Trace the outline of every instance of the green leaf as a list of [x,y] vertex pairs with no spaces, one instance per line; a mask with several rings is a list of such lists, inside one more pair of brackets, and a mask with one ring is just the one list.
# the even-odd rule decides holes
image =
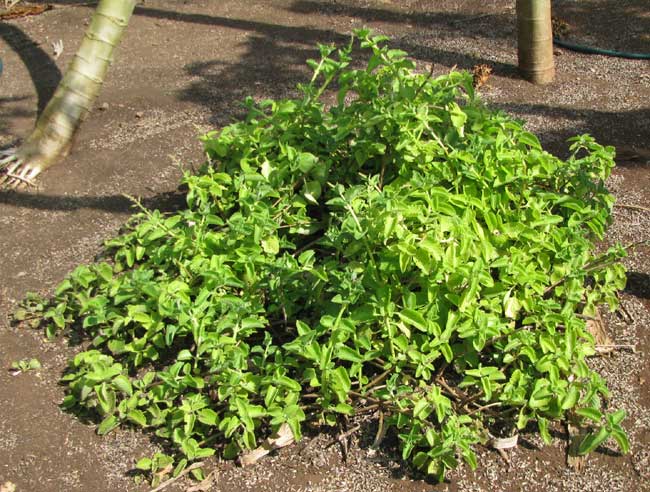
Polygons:
[[133,389],[130,381],[127,376],[121,375],[117,375],[112,381],[113,386],[120,391],[127,394],[130,397],[133,393]]
[[134,249],[130,248],[129,248],[125,250],[125,256],[126,262],[128,267],[133,267],[133,266],[135,262],[135,253]]
[[202,423],[210,426],[214,426],[218,425],[219,419],[218,413],[208,407],[203,409],[199,410],[197,414],[198,420]]
[[447,363],[451,363],[453,361],[454,355],[452,350],[449,344],[447,343],[443,343],[438,347],[443,355]]
[[570,386],[567,393],[562,401],[561,406],[562,410],[567,410],[573,408],[576,404],[580,395],[580,391],[575,384]]
[[468,464],[472,470],[476,470],[478,465],[476,455],[471,449],[467,449],[469,450],[463,452],[463,457]]
[[142,411],[137,409],[135,409],[128,412],[127,417],[129,420],[142,427],[146,427],[147,425],[147,421],[146,417]]
[[624,430],[620,428],[615,428],[617,429],[612,429],[611,436],[614,438],[618,445],[622,454],[627,454],[630,449],[630,444],[627,436]]
[[610,424],[610,425],[615,426],[621,423],[626,416],[627,415],[625,410],[624,409],[620,409],[607,416],[607,419]]
[[427,418],[427,417],[430,412],[430,406],[428,401],[424,397],[416,402],[413,408],[413,415],[415,418],[419,418],[423,420]]
[[72,283],[69,279],[65,279],[64,281],[60,283],[56,289],[54,294],[58,297],[62,295],[65,292],[73,287]]
[[261,246],[265,253],[269,254],[274,255],[278,254],[280,247],[278,238],[275,236],[270,236],[265,239],[261,241]]
[[279,391],[277,387],[273,385],[269,385],[267,388],[264,400],[264,403],[267,408],[271,407],[271,406],[275,401],[279,393]]
[[147,471],[152,469],[152,460],[147,457],[143,457],[145,458],[141,458],[136,464],[135,467],[140,470]]
[[296,163],[297,167],[301,172],[306,173],[310,171],[315,165],[318,160],[316,156],[308,152],[302,152],[297,156]]
[[333,389],[335,390],[340,402],[342,403],[346,403],[348,394],[351,388],[351,381],[348,374],[347,370],[343,367],[339,366],[331,372]]
[[605,427],[601,427],[597,432],[592,432],[588,433],[582,441],[579,446],[578,453],[580,455],[585,455],[590,453],[596,449],[603,442],[609,437],[609,431]]
[[602,419],[602,413],[596,408],[591,408],[588,407],[584,408],[580,408],[576,409],[576,414],[583,417],[587,418],[597,423],[599,423]]
[[113,277],[113,267],[106,263],[101,263],[95,266],[96,271],[104,282],[110,282]]
[[512,319],[516,319],[518,314],[521,309],[521,305],[519,301],[518,301],[516,297],[509,297],[509,295],[505,297],[503,305],[504,311],[504,315],[508,318]]
[[307,181],[304,186],[303,195],[307,201],[312,203],[316,205],[318,204],[318,199],[322,193],[321,184],[317,181]]
[[300,441],[302,437],[300,421],[297,419],[289,419],[288,421],[287,419],[287,424],[290,428],[295,441]]
[[275,378],[274,377],[274,381],[278,386],[282,386],[290,390],[295,391],[301,391],[301,385],[295,380],[285,376],[279,376]]
[[353,415],[354,413],[354,407],[346,403],[338,403],[332,408],[334,412],[340,413],[346,415]]
[[531,133],[527,132],[521,132],[518,136],[519,141],[531,147],[532,148],[541,150],[541,145],[537,137]]
[[238,446],[237,445],[234,441],[232,441],[226,445],[224,449],[223,454],[224,459],[233,459],[237,457],[240,451]]
[[[199,482],[205,480],[205,475],[203,471],[203,468],[195,468],[190,471],[191,476],[192,475],[193,479]],[[197,458],[202,458],[208,456],[198,456],[197,454]],[[209,451],[215,452],[214,451],[214,450],[210,449]],[[208,450],[200,450],[202,451],[206,451]]]
[[403,321],[409,325],[414,327],[423,332],[428,332],[427,322],[421,313],[412,309],[406,308],[397,314]]
[[179,351],[176,357],[176,360],[181,361],[186,361],[193,360],[194,356],[190,350],[184,349]]
[[459,107],[457,103],[453,102],[447,106],[447,110],[449,114],[452,124],[457,131],[462,138],[464,135],[464,126],[467,121],[467,114]]
[[113,415],[110,415],[101,422],[97,428],[97,433],[100,435],[105,435],[114,429],[119,425],[119,421],[117,417]]
[[364,358],[360,355],[358,351],[344,345],[340,347],[337,351],[337,357],[342,360],[346,360],[351,362],[360,363],[364,361]]
[[183,470],[187,467],[188,461],[186,458],[182,458],[175,467],[172,474],[173,477],[178,477]]
[[107,383],[103,383],[95,387],[95,391],[102,410],[102,414],[104,415],[112,413],[114,411],[116,403],[116,396],[114,391],[110,389]]
[[17,321],[24,321],[27,316],[27,311],[24,309],[20,308],[15,311],[13,315],[13,319]]
[[552,443],[552,439],[548,429],[548,420],[542,417],[538,417],[537,422],[539,431],[543,441],[546,445],[550,445]]

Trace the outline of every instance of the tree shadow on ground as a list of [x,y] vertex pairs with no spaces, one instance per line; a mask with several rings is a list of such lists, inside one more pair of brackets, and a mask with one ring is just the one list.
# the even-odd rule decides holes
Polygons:
[[[214,115],[224,114],[224,107],[250,94],[259,94],[263,97],[274,97],[278,94],[286,94],[286,88],[308,80],[303,64],[307,58],[318,56],[314,45],[321,43],[347,44],[350,36],[333,30],[310,27],[288,26],[256,21],[198,14],[187,14],[146,7],[137,7],[136,14],[185,22],[206,24],[252,32],[247,41],[247,52],[235,63],[226,64],[219,60],[186,65],[187,74],[201,78],[177,94],[180,99],[207,105]],[[631,111],[599,111],[535,104],[506,103],[499,106],[518,117],[527,115],[560,117],[570,122],[564,129],[543,131],[540,137],[551,151],[559,155],[566,152],[566,139],[577,134],[591,132],[603,144],[638,146],[650,125],[650,109],[644,108]],[[418,60],[466,68],[482,63],[490,63],[499,75],[517,77],[516,67],[507,63],[496,63],[481,57],[423,45],[409,41],[407,37],[391,41],[392,46],[402,49]],[[300,0],[293,3],[291,9],[300,12],[348,12],[368,20],[384,19],[405,20],[399,13],[381,9],[354,8],[322,2]],[[459,23],[460,32],[473,33],[472,16],[457,14],[434,14],[427,20],[441,26],[447,23]],[[495,30],[506,32],[504,18],[496,17],[501,21],[490,24],[502,25]],[[412,13],[405,16],[406,21],[420,18],[421,13]],[[210,121],[214,124],[224,124],[222,117],[215,116]]]
[[[0,190],[0,204],[21,208],[25,208],[55,211],[72,211],[82,209],[96,209],[118,214],[130,215],[138,211],[138,208],[130,198],[124,195],[84,196],[75,197],[71,196],[48,195],[14,190]],[[178,211],[186,206],[186,195],[180,187],[173,191],[161,193],[141,199],[141,205],[148,209],[157,209],[164,213]]]
[[599,48],[629,52],[650,53],[650,2],[646,0],[606,0],[597,5],[571,0],[554,0],[553,5],[553,13],[556,18],[566,23],[566,32],[563,36],[565,40],[583,44],[588,44]]
[[640,299],[650,299],[650,274],[641,272],[631,271],[627,273],[627,283],[624,292]]
[[[23,117],[28,118],[33,116],[33,112],[19,108],[13,109],[5,109],[6,106],[16,103],[19,103],[28,99],[28,96],[0,97],[0,133],[6,133],[8,128],[8,122],[13,118]],[[5,146],[0,146],[0,150],[4,150]]]
[[[232,107],[224,107],[254,92],[263,93],[264,97],[273,97],[277,94],[286,94],[289,87],[294,88],[298,82],[306,82],[308,78],[305,68],[305,60],[318,56],[317,43],[343,45],[350,43],[350,35],[330,29],[302,26],[291,26],[244,19],[229,18],[205,14],[177,12],[138,5],[134,13],[152,18],[207,25],[239,30],[251,33],[247,41],[247,52],[234,63],[226,63],[221,59],[205,62],[187,64],[185,68],[188,74],[203,78],[178,92],[179,99],[205,105],[216,115],[210,120],[214,124],[223,124],[222,115],[232,111]],[[391,46],[405,51],[417,60],[469,69],[477,64],[490,63],[499,74],[510,77],[516,77],[516,67],[508,63],[497,62],[475,55],[426,46],[404,38],[391,40]],[[462,19],[459,14],[452,19]]]
[[[29,73],[36,90],[38,99],[37,108],[38,115],[40,115],[53,94],[62,76],[61,72],[52,58],[33,40],[21,29],[15,25],[4,22],[0,24],[0,36],[20,58],[27,69]],[[7,77],[10,68],[5,65],[3,77]],[[0,103],[4,103],[6,98],[1,98]]]
[[[211,113],[210,122],[216,126],[222,126],[231,120],[240,119],[245,115],[241,102],[249,95],[258,99],[269,98],[277,99],[287,96],[287,88],[295,88],[298,81],[308,82],[308,76],[305,64],[306,59],[317,56],[317,50],[283,42],[258,35],[251,35],[245,40],[246,53],[235,63],[218,60],[190,63],[184,67],[187,74],[198,80],[176,93],[180,100],[198,103],[208,107]],[[297,95],[297,90],[293,90],[290,97]]]
[[[442,30],[464,36],[471,35],[494,38],[508,37],[512,35],[514,23],[512,16],[512,9],[500,10],[495,10],[488,12],[480,12],[474,15],[443,10],[433,12],[429,11],[394,9],[384,7],[351,5],[337,2],[312,0],[295,0],[287,10],[294,13],[333,16],[346,16],[361,19],[366,22],[376,22],[400,24],[406,24],[420,28],[438,31]],[[430,7],[436,8],[435,4]]]
[[[650,147],[647,140],[650,126],[650,108],[641,108],[629,111],[604,111],[524,103],[501,103],[497,106],[510,114],[525,120],[530,116],[549,117],[567,121],[568,125],[559,129],[542,131],[540,135],[545,148],[557,155],[568,154],[566,139],[582,133],[589,133],[600,143],[604,145],[613,145],[618,148],[627,148]],[[628,167],[648,166],[641,160],[634,158],[627,159],[621,154],[621,158],[617,160],[617,164]]]

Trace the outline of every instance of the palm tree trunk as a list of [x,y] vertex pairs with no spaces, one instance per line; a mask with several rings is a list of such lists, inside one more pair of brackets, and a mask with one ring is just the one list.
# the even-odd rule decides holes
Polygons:
[[73,136],[91,109],[98,95],[111,62],[114,49],[119,43],[135,7],[136,0],[100,0],[79,48],[54,94],[37,121],[33,131],[17,150],[0,160],[0,184],[10,187],[18,187],[27,183],[31,184],[34,178],[66,154],[71,146]]
[[536,84],[545,84],[554,81],[555,69],[553,55],[553,45],[551,15],[551,0],[517,0],[516,5],[518,36],[518,52],[519,68],[524,78]]

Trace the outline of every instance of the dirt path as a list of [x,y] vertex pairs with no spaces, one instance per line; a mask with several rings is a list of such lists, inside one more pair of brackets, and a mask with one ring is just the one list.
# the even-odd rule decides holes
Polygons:
[[[201,148],[195,137],[202,131],[221,126],[239,115],[239,102],[244,96],[286,98],[306,75],[305,60],[317,55],[316,42],[346,42],[351,29],[366,25],[393,37],[396,45],[412,54],[425,70],[431,62],[436,73],[486,62],[495,69],[483,96],[494,105],[522,117],[550,150],[562,154],[566,137],[586,131],[619,149],[619,165],[610,183],[620,202],[650,207],[650,63],[557,51],[558,81],[547,87],[535,87],[517,78],[513,2],[465,0],[246,0],[147,0],[138,7],[97,104],[78,136],[75,149],[65,162],[44,175],[39,191],[0,193],[0,486],[6,479],[17,485],[17,491],[99,491],[148,490],[128,476],[135,460],[157,449],[157,444],[137,433],[122,430],[104,438],[96,437],[92,423],[83,423],[58,409],[63,393],[57,382],[74,347],[43,341],[39,333],[9,326],[8,315],[28,290],[46,293],[78,264],[92,261],[104,240],[113,236],[132,211],[124,194],[142,197],[148,207],[171,209],[179,204],[173,193],[180,175],[179,162],[187,167],[201,162]],[[220,465],[214,491],[361,491],[388,490],[537,491],[650,490],[650,248],[644,245],[629,255],[629,284],[622,297],[627,313],[608,316],[609,332],[615,343],[636,345],[636,352],[620,351],[594,361],[610,384],[613,406],[627,409],[633,451],[623,458],[604,446],[589,459],[582,474],[565,468],[564,460],[565,438],[559,431],[552,446],[539,449],[539,441],[528,435],[510,457],[510,466],[489,450],[481,450],[480,471],[457,470],[446,484],[434,486],[409,473],[388,453],[372,460],[354,441],[346,463],[337,446],[325,447],[333,438],[322,435],[285,450],[256,467],[241,470],[229,464]],[[24,138],[74,53],[93,8],[78,0],[51,1],[55,8],[43,14],[0,23],[0,54],[5,66],[0,81],[0,148]],[[568,23],[570,36],[605,47],[650,52],[650,7],[647,0],[555,1],[555,14]],[[617,207],[608,242],[650,240],[650,212]],[[12,361],[35,356],[44,365],[41,370],[12,377],[6,369]],[[53,61],[51,43],[60,39],[65,43],[62,57]]]

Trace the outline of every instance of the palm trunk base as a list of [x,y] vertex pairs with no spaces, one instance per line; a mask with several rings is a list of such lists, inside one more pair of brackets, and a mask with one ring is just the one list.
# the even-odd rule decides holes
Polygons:
[[58,141],[42,136],[42,132],[37,128],[23,144],[17,149],[6,151],[0,156],[0,188],[9,189],[17,189],[35,185],[34,179],[45,170],[67,155],[71,147],[72,138]]
[[518,52],[519,70],[524,78],[535,84],[546,84],[552,82],[555,76],[555,68],[553,54],[553,44],[550,0],[517,0],[516,6],[517,12]]
[[33,180],[43,171],[65,156],[70,148],[74,135],[93,105],[99,92],[113,56],[114,49],[119,43],[135,7],[136,0],[100,0],[79,48],[52,98],[40,116],[32,133],[15,152],[0,155],[0,187],[17,188],[34,184]]

